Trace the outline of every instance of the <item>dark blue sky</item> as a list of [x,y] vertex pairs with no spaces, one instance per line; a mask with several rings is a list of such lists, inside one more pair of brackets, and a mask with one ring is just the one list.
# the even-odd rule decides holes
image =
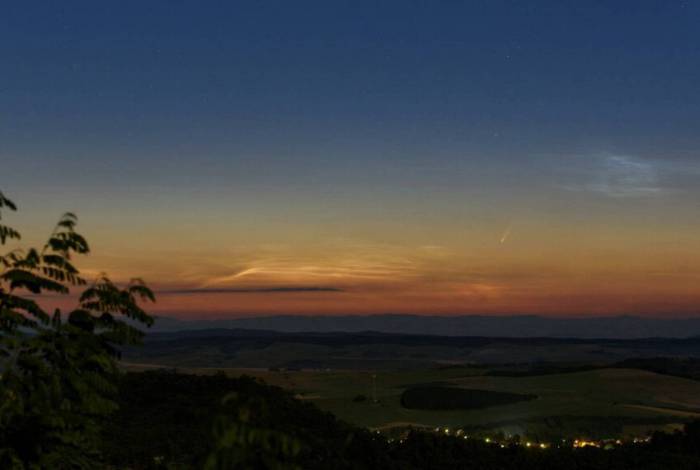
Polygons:
[[[425,279],[465,278],[463,266],[482,263],[479,273],[497,284],[514,271],[569,269],[560,252],[575,246],[618,267],[634,259],[668,259],[671,264],[629,268],[637,277],[648,271],[683,270],[700,245],[690,234],[700,227],[700,92],[700,1],[405,1],[392,2],[263,2],[116,1],[112,2],[5,2],[0,13],[0,184],[34,214],[72,208],[85,216],[91,234],[116,250],[115,225],[137,227],[142,236],[130,246],[151,254],[153,240],[169,240],[166,231],[177,225],[181,242],[201,243],[203,226],[215,260],[219,249],[240,248],[246,273],[275,268],[260,268],[259,246],[277,246],[276,256],[332,270],[343,264],[336,253],[379,259],[382,252],[410,252],[418,246],[442,247],[454,254],[451,274],[423,266]],[[485,261],[484,245],[506,238],[522,244],[509,256]],[[614,268],[580,268],[589,277]],[[317,247],[331,243],[328,253]]]
[[699,4],[695,2],[647,1],[538,2],[460,1],[424,2],[219,2],[21,2],[5,5],[0,16],[0,49],[3,59],[0,95],[3,116],[2,142],[6,150],[29,151],[43,144],[98,143],[108,148],[163,147],[163,138],[178,149],[204,145],[268,151],[280,140],[305,153],[311,141],[315,153],[325,145],[376,145],[389,151],[407,147],[459,144],[497,155],[518,152],[570,152],[597,146],[637,153],[685,154],[694,147],[700,103]]

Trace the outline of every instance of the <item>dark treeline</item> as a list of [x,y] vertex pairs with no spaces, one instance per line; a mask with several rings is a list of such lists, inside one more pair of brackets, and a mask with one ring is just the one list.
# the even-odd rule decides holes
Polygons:
[[656,434],[650,443],[624,445],[611,450],[558,448],[542,450],[515,446],[503,448],[480,441],[423,432],[411,432],[403,439],[389,442],[382,436],[343,422],[312,404],[294,399],[288,391],[264,384],[250,377],[231,378],[223,375],[197,376],[164,371],[125,374],[120,385],[119,411],[111,417],[102,435],[102,450],[105,465],[112,468],[292,468],[315,469],[443,469],[451,468],[482,469],[692,469],[700,468],[700,423],[688,425],[685,432],[673,434]]
[[700,359],[688,357],[655,357],[651,358],[632,358],[624,360],[616,364],[616,367],[641,369],[660,374],[671,375],[694,380],[700,380]]
[[659,374],[668,375],[695,380],[700,380],[700,359],[692,357],[644,357],[630,358],[612,363],[586,364],[568,364],[543,362],[520,364],[505,364],[483,365],[490,367],[483,375],[509,377],[525,377],[583,372],[611,368],[639,369]]

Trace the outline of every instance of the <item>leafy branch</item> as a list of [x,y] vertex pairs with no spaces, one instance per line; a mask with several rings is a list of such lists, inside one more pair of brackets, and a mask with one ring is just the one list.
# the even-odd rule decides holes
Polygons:
[[[0,256],[0,416],[0,468],[94,468],[99,459],[98,446],[100,426],[105,417],[117,408],[114,399],[119,371],[116,362],[122,345],[139,343],[144,334],[137,325],[152,326],[153,320],[140,304],[156,301],[153,292],[139,279],[132,280],[126,287],[120,288],[105,275],[100,275],[89,288],[72,260],[75,255],[86,255],[91,251],[85,238],[76,231],[77,216],[69,212],[61,217],[42,248],[14,249]],[[78,306],[65,314],[56,308],[50,316],[35,299],[45,293],[68,295],[74,287],[84,288],[79,297]],[[21,240],[20,232],[0,223],[0,246],[11,240]],[[17,211],[17,206],[0,192],[0,221],[4,211]]]

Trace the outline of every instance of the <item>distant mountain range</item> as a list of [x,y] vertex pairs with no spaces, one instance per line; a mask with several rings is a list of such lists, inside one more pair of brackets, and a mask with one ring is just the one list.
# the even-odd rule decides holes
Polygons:
[[297,315],[286,315],[209,320],[181,320],[169,317],[159,317],[152,330],[159,332],[211,329],[242,329],[269,330],[283,332],[376,332],[400,334],[453,336],[507,337],[602,338],[632,339],[637,338],[683,338],[700,336],[700,318],[666,319],[631,316],[576,318],[561,318],[530,315],[512,316],[488,316],[480,315],[458,316],[434,316],[390,314],[363,316],[357,315],[331,316],[315,315],[311,316]]

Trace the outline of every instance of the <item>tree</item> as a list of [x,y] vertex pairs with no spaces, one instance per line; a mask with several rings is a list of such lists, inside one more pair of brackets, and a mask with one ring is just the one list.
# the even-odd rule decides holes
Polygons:
[[[302,444],[300,440],[276,429],[259,427],[260,422],[272,420],[269,405],[264,398],[233,392],[224,397],[222,404],[227,412],[218,416],[214,424],[214,449],[207,458],[204,466],[205,470],[216,470],[256,468],[274,470],[299,470],[303,468],[295,463],[302,450]],[[255,381],[244,376],[241,380]]]
[[[154,321],[139,305],[145,301],[156,301],[152,292],[140,279],[134,279],[125,288],[119,288],[105,275],[101,275],[89,286],[72,262],[73,255],[87,255],[90,248],[85,239],[75,231],[78,217],[68,212],[60,218],[43,248],[15,249],[0,256],[0,402],[0,468],[94,468],[99,459],[99,431],[104,418],[116,409],[115,397],[119,370],[116,363],[120,346],[139,342],[144,333],[137,328],[140,324],[150,326]],[[81,289],[76,308],[66,314],[57,308],[49,315],[39,301],[43,294],[69,295],[72,287]],[[1,223],[5,211],[17,211],[17,206],[0,192],[0,246],[22,238],[18,231]]]

